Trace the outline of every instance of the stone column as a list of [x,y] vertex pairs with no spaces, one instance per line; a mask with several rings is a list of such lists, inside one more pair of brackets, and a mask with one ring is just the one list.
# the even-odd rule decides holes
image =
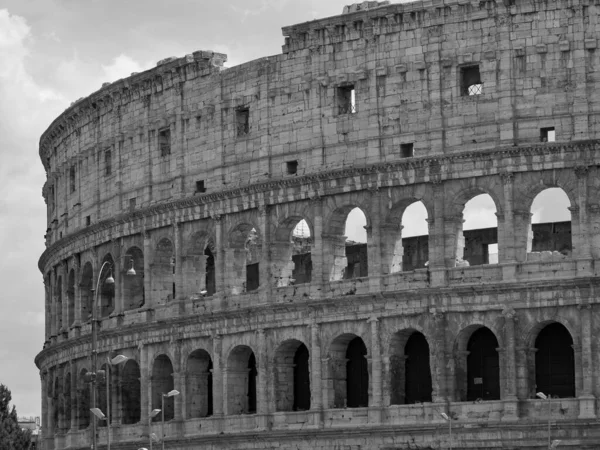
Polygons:
[[113,275],[115,279],[115,305],[113,315],[118,315],[123,313],[124,309],[124,293],[123,295],[124,277],[126,276],[126,272],[123,268],[122,254],[121,249],[121,238],[112,241],[112,251],[114,259]]
[[574,221],[575,210],[572,214],[572,235],[573,255],[576,260],[578,276],[588,276],[592,275],[592,263],[591,248],[590,244],[592,236],[589,232],[588,215],[587,217],[588,207],[587,201],[588,195],[588,176],[589,168],[586,166],[580,166],[575,168],[575,172],[578,182],[578,200],[577,217]]
[[527,253],[532,252],[532,237],[533,235],[531,227],[531,217],[532,215],[530,211],[520,210],[513,210],[513,219],[514,247],[515,249],[514,254],[516,262],[525,262],[527,259]]
[[259,265],[259,286],[261,303],[273,302],[271,291],[274,281],[271,274],[271,247],[269,205],[261,205],[259,208],[259,225],[261,229],[261,259]]
[[62,283],[60,287],[61,303],[62,307],[61,312],[61,324],[62,322],[61,330],[58,332],[68,334],[70,324],[68,322],[69,302],[67,290],[68,282],[68,266],[66,261],[63,261],[60,266]]
[[379,337],[379,332],[378,319],[374,316],[367,320],[370,324],[371,332],[371,375],[370,379],[371,383],[371,390],[372,398],[369,404],[369,422],[374,423],[381,423],[382,391],[382,383],[381,374],[382,370],[381,357],[381,351]]
[[504,373],[506,379],[504,397],[504,411],[503,420],[515,420],[518,418],[517,391],[517,382],[515,346],[515,313],[514,309],[506,307],[502,312],[504,319],[504,333],[505,349],[504,353],[505,359],[504,364],[505,368]]
[[74,327],[80,327],[82,319],[81,316],[81,289],[80,284],[81,270],[80,257],[73,257],[73,265],[75,281],[74,288],[75,303],[74,319],[75,317]]
[[44,280],[45,300],[45,341],[50,343],[50,339],[52,332],[52,291],[50,277],[46,274],[43,279]]
[[145,308],[154,308],[154,299],[151,292],[151,281],[152,277],[151,268],[152,252],[150,232],[144,230],[142,233],[143,238],[144,268],[144,288]]
[[446,399],[450,400],[450,394],[446,387],[446,373],[447,369],[446,352],[445,348],[446,344],[446,320],[445,313],[431,308],[432,335],[434,338],[431,348],[432,385],[432,398],[433,402],[438,403],[444,402]]
[[71,379],[70,402],[70,416],[71,418],[69,427],[72,432],[78,430],[78,412],[77,391],[78,379],[77,366],[71,361],[70,368]]
[[382,263],[381,252],[382,245],[381,232],[381,210],[379,188],[370,189],[371,206],[370,223],[368,227],[366,227],[367,231],[368,270],[370,289],[371,292],[380,292],[381,288]]
[[443,185],[440,181],[433,184],[434,201],[433,210],[433,218],[428,218],[429,228],[429,263],[428,267],[430,275],[430,282],[432,286],[444,286],[446,283],[446,278],[445,243],[444,222],[444,194]]
[[56,275],[55,270],[52,270],[50,277],[51,277],[51,285],[50,283],[51,289],[50,291],[51,295],[51,329],[50,338],[55,344],[58,332],[57,325],[57,310],[56,287]]
[[[181,349],[182,342],[179,338],[172,346],[174,349],[173,361],[174,367],[173,366],[174,374],[173,372],[174,389],[180,392],[182,391],[182,382],[184,379],[182,372]],[[185,398],[181,395],[174,396],[174,420],[181,423],[183,415],[182,410],[185,403]]]
[[322,296],[321,288],[326,277],[324,264],[323,233],[323,202],[320,197],[311,198],[311,205],[313,212],[313,244],[311,250],[312,273],[311,275],[312,281],[310,285],[310,294],[312,298],[317,299]]
[[535,395],[535,366],[534,361],[536,349],[527,347],[516,347],[517,359],[517,396],[519,400],[525,400],[531,398]]
[[138,346],[140,366],[140,398],[141,420],[143,422],[145,421],[149,424],[152,419],[148,419],[149,412],[152,410],[151,386],[149,362],[148,359],[148,346],[141,342]]
[[507,263],[512,264],[512,270],[508,269],[504,273],[506,279],[514,279],[515,275],[514,271],[515,253],[515,232],[513,215],[514,205],[513,195],[514,181],[514,174],[511,172],[504,172],[500,174],[503,186],[504,200],[503,211],[504,209],[504,218],[502,230],[498,229],[499,259],[499,264]]
[[323,406],[323,402],[321,366],[320,330],[320,324],[314,323],[310,326],[311,336],[311,350],[310,354],[311,358],[310,376],[311,388],[311,410],[315,411],[319,413],[319,428],[323,428],[322,412]]
[[216,417],[223,417],[224,403],[223,388],[224,386],[222,356],[222,335],[213,335],[212,340],[212,349],[213,367],[212,371],[213,389],[213,415]]
[[182,237],[181,224],[177,223],[175,219],[173,219],[172,227],[173,227],[174,246],[175,258],[175,273],[174,277],[175,287],[175,296],[174,301],[180,301],[185,300],[185,298],[188,293],[184,292],[183,271],[183,260]]
[[50,435],[49,419],[49,415],[48,394],[47,388],[48,372],[40,372],[41,392],[41,407],[42,433],[42,437],[45,438]]
[[215,236],[215,283],[216,295],[222,297],[226,291],[225,276],[225,261],[226,253],[225,248],[226,244],[225,228],[224,221],[221,216],[213,213],[212,218],[214,222]]
[[257,410],[259,426],[262,429],[266,428],[267,421],[266,416],[269,412],[269,408],[267,392],[267,354],[265,334],[265,330],[262,329],[257,330],[258,352],[258,361],[257,374],[258,378],[257,383]]
[[579,418],[595,418],[595,398],[593,394],[593,381],[594,373],[593,368],[594,366],[592,348],[592,306],[588,303],[579,305],[580,322],[581,330],[581,356],[582,388],[579,397],[580,407]]

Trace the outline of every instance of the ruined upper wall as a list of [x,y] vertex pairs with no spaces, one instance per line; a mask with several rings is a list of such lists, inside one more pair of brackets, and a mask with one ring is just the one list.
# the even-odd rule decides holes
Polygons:
[[[158,67],[108,85],[67,109],[47,130],[40,140],[40,154],[49,176],[43,193],[48,203],[48,243],[87,225],[129,211],[180,198],[220,191],[265,181],[398,160],[412,154],[403,151],[403,145],[413,145],[415,158],[540,142],[540,129],[555,128],[558,142],[599,138],[597,84],[599,22],[597,0],[495,2],[458,0],[420,2],[345,8],[346,14],[283,28],[286,39],[282,54],[223,69],[225,55],[200,51],[182,58],[163,61]],[[462,83],[468,68],[477,68],[482,88],[481,95],[465,95]],[[355,112],[340,107],[340,100],[351,87],[356,95]],[[167,133],[171,147],[165,155],[162,149]],[[240,112],[247,115],[247,123],[240,125]]]

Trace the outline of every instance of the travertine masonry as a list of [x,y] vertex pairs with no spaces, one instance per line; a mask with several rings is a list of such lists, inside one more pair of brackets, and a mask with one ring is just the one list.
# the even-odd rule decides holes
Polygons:
[[[40,155],[48,175],[42,192],[48,206],[47,248],[39,262],[46,288],[46,342],[36,361],[41,376],[45,450],[91,448],[91,405],[111,413],[112,448],[126,450],[147,445],[149,433],[161,433],[148,414],[161,406],[161,395],[176,388],[181,395],[165,399],[165,432],[168,449],[372,449],[449,448],[448,424],[441,412],[452,418],[452,448],[546,448],[547,420],[552,420],[551,438],[572,449],[596,448],[600,433],[597,423],[600,386],[598,275],[600,268],[600,75],[598,0],[516,1],[435,0],[410,3],[366,2],[344,7],[341,15],[283,28],[283,53],[225,69],[226,55],[205,51],[160,61],[154,69],[109,84],[68,108],[40,138]],[[111,369],[110,402],[100,381],[95,406],[83,376],[91,369],[91,317],[98,321],[98,369],[118,353],[130,359]],[[532,203],[538,194],[558,187],[568,199],[571,221],[532,225]],[[487,193],[495,203],[497,227],[465,231],[462,215],[468,200]],[[366,217],[367,247],[348,245],[344,236],[347,213],[359,207]],[[404,237],[405,210],[422,201],[428,218],[421,237]],[[310,238],[297,236],[293,229],[304,219]],[[106,443],[107,428],[99,422],[98,443]],[[538,391],[555,397],[548,401],[535,396]],[[490,257],[497,243],[497,263]]]

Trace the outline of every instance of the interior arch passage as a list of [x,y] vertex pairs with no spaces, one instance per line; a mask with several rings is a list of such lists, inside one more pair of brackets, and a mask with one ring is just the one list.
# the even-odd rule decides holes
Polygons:
[[562,324],[557,323],[553,323],[546,326],[541,330],[536,339],[535,344],[536,351],[535,356],[535,379],[537,392],[542,392],[547,395],[555,397],[575,397],[575,376],[574,359],[573,340],[570,333]]
[[467,401],[484,400],[495,400],[500,399],[499,354],[497,350],[498,346],[498,342],[493,332],[485,327],[481,327],[472,333],[467,345]]
[[391,384],[391,404],[411,404],[419,402],[430,402],[432,398],[432,384],[430,364],[429,346],[425,337],[422,333],[412,330],[396,333],[392,341],[392,354],[390,358]]
[[306,346],[301,342],[297,340],[290,340],[283,343],[278,349],[276,353],[274,364],[276,391],[276,407],[278,411],[306,410],[310,409],[311,394],[310,387],[309,356],[309,352]]
[[[152,409],[162,409],[163,394],[166,394],[174,389],[173,367],[171,362],[167,355],[160,355],[155,359],[152,370]],[[164,398],[164,417],[165,421],[172,420],[174,417],[174,396]],[[157,415],[153,420],[157,421],[160,419]]]
[[330,398],[330,402],[334,408],[353,407],[364,407],[368,406],[369,389],[369,380],[368,365],[366,357],[367,353],[366,347],[362,339],[352,334],[345,334],[335,339],[332,345],[330,355],[330,371],[329,376]]
[[121,392],[121,415],[123,424],[134,424],[139,422],[141,418],[141,386],[140,379],[141,377],[139,364],[135,361],[129,358],[126,362],[122,369],[120,380]]
[[194,351],[189,355],[187,363],[186,382],[187,389],[186,394],[187,417],[192,418],[206,417],[213,415],[213,387],[212,370],[213,368],[211,356],[204,350],[200,349]]
[[227,363],[226,381],[227,393],[227,414],[250,414],[256,412],[256,392],[257,370],[256,358],[253,351],[247,346],[242,345],[234,348],[230,354]]

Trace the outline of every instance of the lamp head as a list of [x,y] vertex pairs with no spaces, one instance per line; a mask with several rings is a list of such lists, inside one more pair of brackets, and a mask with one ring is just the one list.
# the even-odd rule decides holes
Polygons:
[[98,408],[91,408],[90,410],[97,418],[101,420],[105,420],[106,418],[105,414]]
[[168,397],[172,397],[180,394],[180,392],[176,390],[173,390],[165,394],[163,394],[163,396]]
[[440,412],[441,416],[445,419],[443,420],[449,421],[450,419],[448,415],[446,413],[442,412],[441,414]]
[[542,392],[537,392],[536,395],[539,398],[544,399],[542,400],[547,400],[548,397]]
[[109,285],[114,285],[115,283],[115,281],[112,275],[112,268],[109,273],[109,276],[106,278],[105,283]]
[[153,409],[150,413],[149,415],[151,419],[152,418],[153,418],[157,416],[161,411],[161,409]]
[[127,270],[126,275],[130,276],[134,276],[136,275],[136,271],[134,269],[134,261],[132,257],[130,260],[131,265],[129,269]]
[[123,363],[129,359],[127,356],[123,355],[118,355],[113,358],[109,360],[110,364],[113,365],[117,365]]

